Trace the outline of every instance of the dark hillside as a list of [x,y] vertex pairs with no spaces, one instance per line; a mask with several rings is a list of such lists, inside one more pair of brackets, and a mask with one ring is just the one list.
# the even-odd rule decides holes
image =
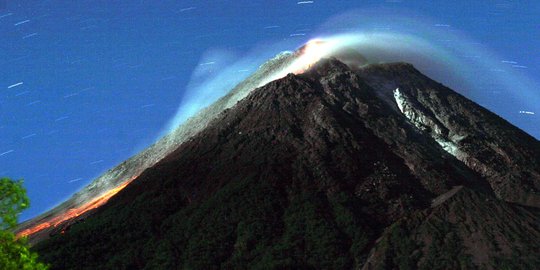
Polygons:
[[[538,263],[539,213],[536,209],[505,202],[533,202],[538,182],[538,167],[522,167],[526,158],[539,163],[539,143],[506,122],[424,76],[407,64],[374,65],[355,72],[339,61],[331,59],[322,61],[305,74],[296,76],[291,74],[257,89],[231,109],[225,111],[205,129],[183,144],[166,158],[148,170],[92,215],[35,246],[45,260],[58,269],[356,269],[413,269],[419,266],[431,268],[434,261],[458,261],[460,265],[447,263],[441,269],[485,267],[489,270],[500,264],[516,269],[524,269]],[[437,140],[452,138],[453,130],[468,138],[479,136],[489,139],[489,143],[460,140],[458,145],[477,166],[446,148]],[[511,162],[475,149],[507,154],[503,144],[497,149],[498,142],[512,144],[522,156]],[[484,127],[472,126],[473,121],[452,120],[474,109],[486,119]],[[402,113],[392,92],[396,87],[402,90],[413,114]],[[429,111],[437,109],[451,115],[446,118]],[[422,123],[436,126],[419,126],[412,119],[424,119]],[[453,98],[451,106],[442,101],[447,97]],[[435,103],[431,107],[427,95],[432,96]]]

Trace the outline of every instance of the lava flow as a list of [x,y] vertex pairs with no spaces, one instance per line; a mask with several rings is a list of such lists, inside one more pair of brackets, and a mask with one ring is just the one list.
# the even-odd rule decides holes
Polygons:
[[38,224],[30,228],[24,230],[17,233],[17,238],[28,236],[48,228],[55,227],[64,222],[80,216],[85,213],[89,211],[97,208],[101,206],[106,203],[109,199],[115,195],[133,181],[137,176],[135,176],[116,187],[80,206],[76,208],[72,208],[61,214],[57,216],[53,217],[49,220]]

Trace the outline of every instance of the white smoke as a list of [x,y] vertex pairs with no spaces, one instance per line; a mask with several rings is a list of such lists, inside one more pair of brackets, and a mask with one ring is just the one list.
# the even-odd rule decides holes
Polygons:
[[[531,111],[540,110],[540,95],[535,92],[539,84],[520,71],[501,65],[501,58],[485,47],[475,42],[449,27],[440,28],[434,23],[416,16],[401,16],[390,12],[356,11],[333,19],[323,25],[316,35],[312,36],[311,40],[324,41],[323,45],[315,46],[315,50],[301,55],[287,67],[266,78],[261,85],[285,76],[289,73],[296,73],[314,60],[335,55],[353,49],[366,58],[369,63],[390,62],[406,62],[411,63],[424,74],[444,84],[511,121],[517,117],[503,110],[499,100],[494,100],[491,93],[485,90],[487,86],[494,85],[501,90],[502,100],[515,100]],[[182,100],[177,114],[168,126],[167,131],[171,131],[188,118],[223,95],[256,70],[259,65],[283,49],[284,42],[254,49],[249,55],[236,59],[231,54],[221,51],[213,51],[204,56],[195,70]],[[288,49],[294,49],[293,42],[288,42]]]

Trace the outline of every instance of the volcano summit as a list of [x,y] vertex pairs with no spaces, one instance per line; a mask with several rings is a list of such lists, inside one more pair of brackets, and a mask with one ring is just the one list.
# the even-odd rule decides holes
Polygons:
[[489,111],[424,75],[407,63],[375,64],[351,67],[334,58],[320,60],[303,73],[287,75],[248,92],[278,67],[294,61],[292,54],[285,54],[268,63],[229,94],[185,124],[192,127],[165,138],[170,142],[161,160],[150,159],[147,150],[135,158],[147,165],[145,170],[133,173],[134,179],[115,195],[81,219],[72,219],[51,230],[43,230],[34,247],[54,269],[420,269],[535,269],[540,263],[540,142]]

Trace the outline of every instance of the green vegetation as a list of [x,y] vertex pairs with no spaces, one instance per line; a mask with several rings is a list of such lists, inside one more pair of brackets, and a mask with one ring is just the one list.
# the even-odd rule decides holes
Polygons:
[[26,191],[22,186],[22,181],[13,181],[8,178],[1,178],[0,181],[0,269],[7,270],[32,270],[36,269],[40,270],[49,268],[44,264],[37,261],[38,256],[37,253],[31,252],[28,247],[24,239],[17,239],[12,231],[17,223],[17,218],[20,212],[29,206],[29,201],[26,195]]
[[423,227],[426,233],[431,236],[431,241],[424,262],[419,269],[475,269],[475,267],[472,263],[470,256],[464,253],[466,249],[461,238],[457,234],[458,229],[453,225],[446,221],[433,217],[424,223]]
[[[52,264],[52,269],[358,269],[365,264],[369,255],[379,257],[372,269],[477,269],[465,245],[463,236],[472,231],[490,231],[491,224],[479,224],[474,228],[464,221],[459,224],[449,222],[445,217],[449,214],[443,209],[411,212],[389,226],[377,222],[366,207],[366,203],[354,195],[354,190],[340,190],[333,192],[324,192],[315,188],[296,188],[278,183],[276,179],[263,180],[252,175],[233,179],[205,197],[182,186],[172,186],[176,181],[162,180],[157,188],[139,192],[137,183],[132,187],[134,194],[120,194],[111,205],[100,210],[95,214],[100,218],[92,218],[73,225],[63,234],[58,234],[36,246],[44,261]],[[536,264],[536,253],[526,254],[526,250],[537,250],[538,245],[533,241],[528,248],[520,248],[510,256],[501,253],[492,263],[502,269],[529,269]],[[484,198],[473,198],[464,202],[474,202],[475,209],[469,210],[478,215],[487,212],[482,205],[488,203]],[[467,213],[459,197],[454,197],[451,207],[458,213]],[[522,235],[507,234],[513,239],[523,239]],[[385,228],[382,239],[376,242]],[[465,220],[460,214],[456,219]],[[504,231],[495,235],[505,236]]]
[[416,212],[409,216],[405,217],[391,225],[386,231],[384,236],[376,248],[381,259],[374,269],[398,269],[402,270],[415,269],[427,270],[436,269],[476,269],[471,260],[471,256],[465,253],[466,249],[462,240],[459,235],[460,230],[457,226],[442,219],[429,212]]
[[401,221],[394,224],[389,228],[388,233],[382,240],[379,247],[385,251],[384,260],[381,260],[381,265],[378,265],[377,269],[393,269],[408,270],[417,269],[417,263],[421,254],[419,251],[421,245],[412,239],[409,231],[405,223]]
[[[128,207],[121,204],[117,207],[104,209],[99,218],[84,221],[74,225],[64,234],[60,234],[36,246],[46,261],[53,264],[53,269],[267,269],[349,269],[362,265],[369,251],[367,247],[377,235],[366,222],[371,219],[361,212],[362,204],[351,194],[338,193],[330,195],[314,190],[299,193],[274,187],[270,181],[263,181],[255,177],[247,177],[229,182],[207,199],[189,204],[187,200],[172,201],[160,199],[150,191],[141,195]],[[175,213],[167,212],[171,203],[185,206],[175,208]]]

